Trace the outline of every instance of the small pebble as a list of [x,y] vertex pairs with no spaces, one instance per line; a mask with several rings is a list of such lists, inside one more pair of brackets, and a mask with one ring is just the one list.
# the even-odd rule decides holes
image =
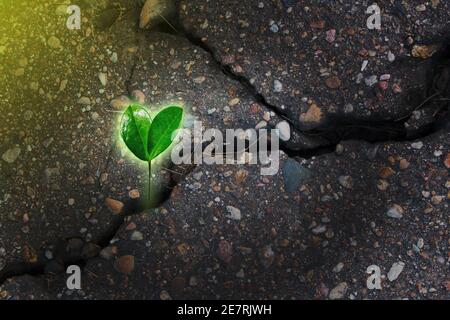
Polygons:
[[395,56],[391,51],[388,51],[388,61],[390,62],[394,62],[396,57]]
[[114,214],[120,214],[124,206],[124,204],[120,201],[110,198],[106,198],[105,203],[105,204],[110,211]]
[[239,209],[232,206],[227,206],[227,210],[229,214],[227,217],[233,220],[241,220],[241,211]]
[[333,268],[333,272],[336,273],[337,273],[341,272],[344,266],[344,263],[340,262]]
[[105,73],[101,72],[98,75],[100,81],[102,85],[102,86],[106,86],[107,82],[107,75]]
[[118,258],[114,263],[114,267],[118,272],[126,274],[133,272],[135,265],[135,260],[134,256],[130,255],[126,255]]
[[283,88],[283,87],[282,83],[278,80],[275,80],[273,86],[273,88],[274,92],[278,92],[276,93],[282,92]]
[[291,136],[290,127],[287,121],[282,121],[276,125],[276,129],[280,130],[279,131],[280,140],[287,141],[289,140]]
[[396,204],[394,204],[387,212],[387,216],[393,218],[397,219],[401,219],[403,217],[404,209],[400,206]]
[[365,79],[365,84],[370,87],[374,86],[378,81],[378,77],[375,75],[373,75]]
[[329,43],[333,43],[335,40],[336,35],[336,31],[335,29],[331,29],[326,32],[326,39]]
[[419,141],[420,142],[415,142],[411,144],[411,147],[418,150],[422,149],[424,145],[423,142]]
[[344,298],[345,295],[348,289],[348,286],[346,282],[342,282],[339,284],[330,291],[329,295],[329,299],[332,300],[340,299]]
[[136,230],[131,234],[131,238],[130,239],[134,241],[139,241],[143,240],[143,234],[140,232]]
[[353,180],[351,176],[340,176],[338,179],[340,185],[348,189],[351,189],[353,186]]
[[279,29],[278,25],[276,23],[272,23],[274,24],[271,24],[270,29],[270,31],[274,33],[278,33]]
[[116,63],[118,62],[118,56],[116,52],[115,52],[111,55],[110,60],[111,62]]
[[2,159],[6,162],[11,164],[14,163],[19,156],[21,152],[21,150],[19,147],[15,147],[8,150],[2,155]]
[[85,105],[90,105],[91,103],[91,102],[90,98],[86,97],[82,97],[78,100],[78,104]]
[[397,262],[393,264],[389,271],[387,276],[389,280],[390,281],[392,282],[396,280],[402,272],[405,266],[406,265],[402,262]]

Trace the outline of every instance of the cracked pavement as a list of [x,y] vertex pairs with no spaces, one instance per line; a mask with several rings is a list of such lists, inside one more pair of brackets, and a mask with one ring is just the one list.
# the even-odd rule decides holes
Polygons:
[[[71,32],[64,28],[64,5],[51,1],[30,7],[24,4],[4,2],[10,25],[1,24],[0,55],[3,91],[0,95],[1,118],[0,205],[0,299],[449,299],[449,242],[450,155],[448,118],[449,78],[449,54],[446,42],[450,11],[446,1],[432,1],[423,8],[420,1],[401,2],[381,1],[383,30],[367,30],[365,4],[296,1],[216,2],[198,0],[178,2],[172,29],[163,24],[143,31],[138,28],[140,5],[123,1],[103,1],[94,6],[80,2],[83,12],[83,30]],[[282,144],[281,168],[275,176],[260,176],[260,165],[199,165],[194,168],[173,167],[156,175],[163,195],[156,208],[142,212],[132,205],[146,178],[144,169],[127,160],[114,134],[120,110],[109,103],[121,95],[132,97],[136,89],[143,93],[146,104],[154,109],[169,102],[181,103],[192,117],[215,129],[273,127],[285,120],[290,124],[291,140]],[[82,291],[72,291],[65,288],[64,266],[76,262],[83,264]],[[368,290],[366,269],[371,265],[381,267],[382,290]],[[428,59],[413,56],[413,46],[437,44],[441,47]],[[30,11],[38,18],[37,27],[23,23]]]

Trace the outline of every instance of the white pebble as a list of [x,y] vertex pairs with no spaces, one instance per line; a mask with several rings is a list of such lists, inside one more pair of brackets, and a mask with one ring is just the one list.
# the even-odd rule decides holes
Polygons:
[[98,76],[100,81],[103,86],[106,86],[107,82],[107,77],[105,73],[101,72],[100,72]]
[[411,147],[418,150],[422,149],[423,145],[424,146],[423,142],[419,141],[420,142],[415,142],[411,144]]
[[233,220],[241,220],[241,211],[239,209],[232,206],[227,206],[227,210],[229,214],[227,217]]
[[394,281],[397,279],[402,272],[404,268],[405,264],[402,262],[397,262],[393,264],[389,271],[387,276],[388,276],[389,281],[393,282]]
[[283,87],[282,83],[278,80],[275,80],[273,86],[273,88],[274,92],[278,92],[276,93],[282,92],[283,88]]
[[280,140],[287,141],[289,140],[291,136],[290,127],[287,121],[282,121],[276,125],[276,129],[280,130],[279,131]]
[[390,50],[388,53],[388,61],[390,62],[394,62],[395,60],[395,56]]
[[394,204],[387,212],[387,216],[396,219],[401,219],[403,216],[404,211],[402,207],[398,205]]

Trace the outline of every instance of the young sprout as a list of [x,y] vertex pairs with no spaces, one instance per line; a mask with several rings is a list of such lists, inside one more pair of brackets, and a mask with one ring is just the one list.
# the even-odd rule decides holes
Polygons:
[[157,113],[153,120],[145,107],[138,104],[131,104],[125,111],[121,120],[120,131],[121,136],[126,145],[129,149],[138,159],[148,162],[148,168],[149,174],[148,183],[147,204],[150,205],[151,189],[151,181],[152,161],[169,148],[173,141],[173,133],[181,127],[183,116],[183,109],[178,106],[170,106],[163,109]]

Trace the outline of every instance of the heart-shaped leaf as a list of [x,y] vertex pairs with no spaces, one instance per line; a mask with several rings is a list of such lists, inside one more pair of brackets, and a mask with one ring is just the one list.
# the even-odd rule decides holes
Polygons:
[[155,158],[167,149],[171,144],[173,140],[173,134],[180,126],[182,122],[183,116],[183,109],[178,106],[169,106],[158,113],[151,124],[149,132],[148,139],[149,161]]
[[148,141],[149,131],[151,124],[151,117],[144,107],[134,103],[127,108],[123,115],[121,123],[121,136],[127,146],[134,155],[144,161],[149,161],[148,146]]

